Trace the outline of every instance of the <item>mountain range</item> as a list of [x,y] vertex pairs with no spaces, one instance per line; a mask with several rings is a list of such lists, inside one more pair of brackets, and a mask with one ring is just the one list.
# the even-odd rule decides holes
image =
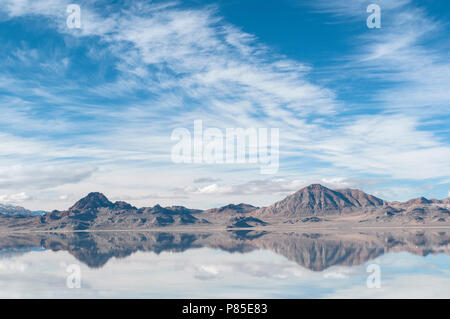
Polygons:
[[313,271],[321,271],[333,266],[348,266],[359,265],[387,253],[406,252],[416,255],[423,256],[442,254],[450,255],[450,234],[448,230],[436,229],[423,230],[413,229],[395,229],[382,231],[374,230],[353,233],[317,230],[310,232],[302,230],[298,232],[273,232],[249,230],[232,230],[224,232],[185,232],[181,231],[173,232],[158,231],[108,232],[71,232],[67,233],[43,232],[21,233],[0,235],[0,258],[6,255],[19,255],[30,251],[46,249],[54,251],[67,251],[79,260],[92,268],[102,268],[111,258],[124,258],[138,251],[160,253],[165,252],[178,253],[193,249],[204,247],[230,252],[248,253],[260,249],[271,251]]
[[112,202],[103,194],[94,192],[81,199],[66,211],[55,211],[36,216],[23,208],[24,213],[0,214],[0,230],[46,230],[51,231],[60,230],[65,231],[76,230],[132,230],[167,227],[201,228],[210,227],[230,228],[232,229],[258,227],[278,227],[300,226],[316,222],[325,227],[333,227],[387,225],[399,226],[418,225],[432,225],[447,226],[450,222],[450,205],[449,198],[443,200],[418,198],[403,202],[389,202],[355,189],[341,189],[333,190],[319,184],[314,184],[303,188],[270,206],[260,208],[244,203],[205,210],[191,209],[181,206],[164,207],[160,206],[137,208],[128,203],[120,201]]

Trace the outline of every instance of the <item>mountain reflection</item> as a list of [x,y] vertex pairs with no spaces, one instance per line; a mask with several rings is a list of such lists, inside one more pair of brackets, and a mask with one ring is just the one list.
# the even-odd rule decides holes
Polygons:
[[0,236],[0,256],[9,256],[13,254],[22,254],[32,250],[41,249],[46,249],[54,251],[67,251],[79,260],[92,268],[99,268],[103,266],[112,258],[124,258],[138,251],[159,253],[164,252],[182,252],[187,250],[205,247],[235,253],[245,253],[259,249],[269,250],[311,270],[320,271],[335,265],[349,266],[362,264],[388,252],[409,252],[416,255],[425,256],[431,254],[450,254],[450,236],[448,231],[397,230],[390,232],[355,232],[351,233],[337,232],[306,233],[292,232],[288,233],[240,230],[236,231],[205,233],[175,232],[91,232],[57,233],[12,234]]

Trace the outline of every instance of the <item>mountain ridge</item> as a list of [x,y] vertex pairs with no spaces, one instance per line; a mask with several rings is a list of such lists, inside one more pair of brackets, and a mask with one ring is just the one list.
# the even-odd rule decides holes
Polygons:
[[247,204],[233,204],[206,210],[192,209],[182,206],[171,206],[163,207],[158,204],[152,207],[146,207],[138,208],[126,202],[120,201],[112,202],[103,194],[99,192],[92,192],[79,200],[67,210],[61,211],[55,210],[38,217],[22,215],[14,220],[14,216],[0,215],[0,226],[9,229],[28,229],[32,228],[49,230],[128,229],[143,229],[159,227],[179,227],[183,226],[196,227],[211,225],[239,228],[258,227],[292,224],[319,223],[329,225],[340,223],[366,224],[393,223],[404,225],[411,224],[448,223],[450,219],[450,205],[447,200],[429,200],[423,197],[416,198],[405,202],[388,202],[357,189],[339,189],[333,190],[319,184],[313,184],[303,188],[281,200],[267,207],[260,208]]
[[8,204],[4,204],[0,203],[0,215],[9,215],[14,216],[12,215],[27,216],[37,216],[47,213],[44,211],[32,211],[20,206],[17,206]]

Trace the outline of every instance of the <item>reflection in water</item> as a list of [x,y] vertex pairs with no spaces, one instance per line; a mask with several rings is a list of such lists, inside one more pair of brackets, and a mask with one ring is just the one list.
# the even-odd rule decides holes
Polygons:
[[164,252],[183,252],[189,249],[205,247],[231,252],[245,253],[258,249],[266,249],[297,263],[302,266],[315,271],[321,271],[331,266],[340,265],[350,266],[362,264],[388,252],[409,252],[416,255],[425,256],[431,254],[450,254],[450,235],[444,231],[435,232],[425,231],[370,233],[281,233],[250,231],[240,231],[218,232],[213,233],[149,232],[93,232],[18,234],[0,238],[0,250],[1,254],[21,253],[34,249],[42,248],[54,251],[65,250],[93,269],[104,266],[112,257],[124,258],[138,251],[159,253]]
[[[440,287],[432,286],[429,293],[440,293],[440,297],[450,297],[448,289],[450,278],[450,237],[447,231],[394,230],[396,231],[346,233],[338,232],[304,233],[289,233],[246,231],[237,231],[206,233],[172,232],[94,232],[13,234],[0,236],[0,286],[8,287],[8,294],[0,296],[14,297],[14,290],[21,297],[212,297],[206,292],[215,291],[214,297],[287,297],[362,296],[367,293],[365,264],[375,262],[383,266],[383,278],[392,284],[384,284],[383,294],[374,297],[400,297],[413,293],[411,278],[419,285],[422,279],[430,286],[433,281]],[[79,261],[84,264],[84,289],[77,291],[65,289],[65,274],[60,265]],[[418,296],[423,297],[427,290],[417,289]],[[43,278],[48,278],[45,288],[40,286]],[[400,279],[406,283],[397,283],[395,288],[391,285]],[[98,289],[109,284],[107,290]],[[358,288],[352,291],[355,281]],[[59,280],[53,277],[57,272]],[[334,283],[338,286],[326,287]]]

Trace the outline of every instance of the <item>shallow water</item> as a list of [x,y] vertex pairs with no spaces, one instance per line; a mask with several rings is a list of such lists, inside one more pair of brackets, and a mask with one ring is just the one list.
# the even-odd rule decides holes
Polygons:
[[339,233],[282,233],[250,232],[182,233],[145,232],[44,234],[0,236],[0,298],[215,298],[429,298],[450,298],[450,238],[448,231],[415,231]]

